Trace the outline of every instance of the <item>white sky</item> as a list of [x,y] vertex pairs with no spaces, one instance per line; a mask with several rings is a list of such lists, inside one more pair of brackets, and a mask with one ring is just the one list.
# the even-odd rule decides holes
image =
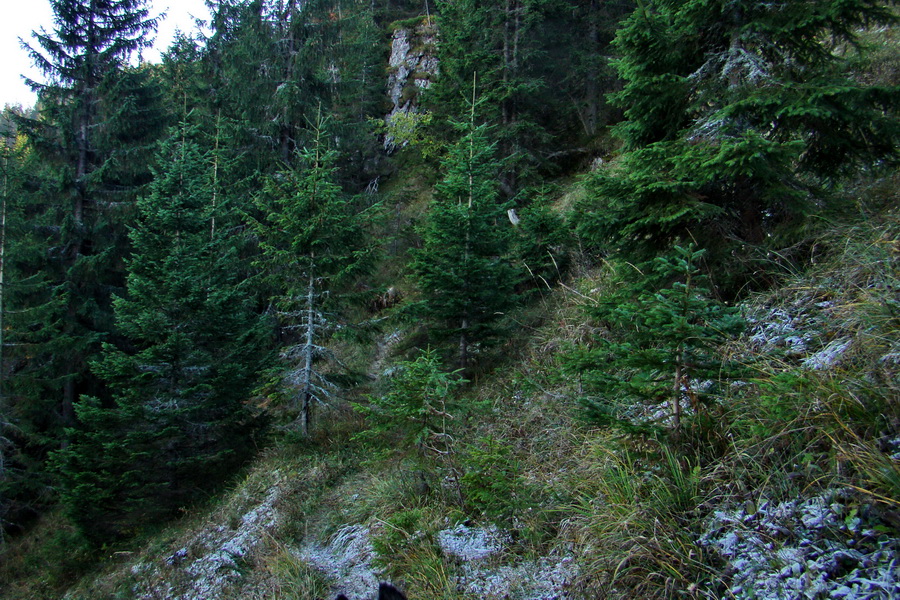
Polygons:
[[[52,33],[54,28],[53,16],[49,0],[0,0],[6,7],[0,20],[0,106],[7,104],[20,104],[30,107],[35,101],[35,97],[20,76],[24,74],[37,81],[43,81],[43,75],[33,67],[29,57],[20,45],[19,37],[37,47],[37,43],[31,36],[31,32],[43,28]],[[159,61],[159,51],[167,49],[177,29],[187,32],[193,32],[195,27],[191,16],[208,19],[208,11],[203,0],[149,0],[152,16],[164,12],[168,13],[166,19],[160,24],[154,49],[144,52],[144,59],[153,62]]]

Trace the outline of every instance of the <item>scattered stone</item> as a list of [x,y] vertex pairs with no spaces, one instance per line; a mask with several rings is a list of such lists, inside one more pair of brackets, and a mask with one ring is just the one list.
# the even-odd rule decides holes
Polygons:
[[220,597],[227,586],[238,581],[242,576],[243,564],[265,535],[277,526],[278,514],[275,507],[283,491],[280,482],[280,473],[274,472],[275,482],[267,491],[264,499],[242,515],[237,526],[233,528],[220,524],[211,524],[196,531],[191,539],[180,548],[164,559],[151,563],[140,561],[131,566],[130,570],[136,581],[132,588],[132,598],[143,600],[162,598],[173,600],[207,600]]
[[747,320],[750,325],[749,332],[749,341],[757,350],[770,352],[780,348],[785,348],[788,354],[801,354],[805,353],[808,339],[807,335],[798,333],[800,326],[798,318],[782,308],[772,308],[763,314],[750,316]]
[[338,583],[332,590],[334,594],[342,593],[351,598],[369,598],[373,589],[377,589],[380,578],[372,563],[377,554],[371,542],[369,529],[360,525],[350,525],[339,529],[326,544],[315,542],[308,543],[296,551],[296,556]]
[[511,544],[511,536],[493,525],[486,527],[471,527],[460,523],[456,527],[438,532],[438,543],[444,553],[460,561],[457,583],[459,589],[474,596],[502,599],[531,600],[560,600],[567,597],[566,588],[577,573],[574,561],[570,556],[558,557],[541,557],[535,560],[517,560],[512,564],[502,564],[503,551]]
[[166,559],[166,563],[171,566],[175,566],[180,564],[184,561],[187,556],[187,547],[182,547]]
[[240,525],[233,531],[222,525],[200,533],[191,545],[201,545],[209,550],[189,564],[185,570],[190,576],[192,583],[191,589],[177,597],[183,600],[205,600],[219,596],[225,586],[239,579],[241,575],[240,563],[261,540],[265,532],[272,530],[277,524],[277,515],[275,505],[281,494],[281,488],[277,485],[270,488],[263,502],[242,516]]
[[826,347],[803,360],[802,367],[812,370],[826,370],[831,368],[837,364],[843,355],[851,345],[851,340],[847,339],[839,339],[831,342]]
[[715,512],[709,520],[705,531],[699,541],[703,545],[715,548],[726,560],[730,595],[737,600],[764,598],[774,600],[837,598],[852,600],[886,600],[900,597],[900,539],[882,534],[870,535],[855,511],[849,509],[837,493],[776,504],[764,502],[751,514],[743,507]]
[[477,562],[462,564],[462,572],[458,579],[459,587],[464,591],[478,597],[488,597],[502,599],[531,600],[561,600],[568,597],[567,590],[569,583],[577,573],[574,561],[571,557],[557,559],[543,557],[534,561],[522,561],[514,565],[503,565],[493,568],[481,565]]
[[500,552],[509,542],[509,537],[494,526],[483,528],[471,528],[462,523],[455,527],[438,533],[438,543],[445,554],[459,558],[466,561],[483,559]]

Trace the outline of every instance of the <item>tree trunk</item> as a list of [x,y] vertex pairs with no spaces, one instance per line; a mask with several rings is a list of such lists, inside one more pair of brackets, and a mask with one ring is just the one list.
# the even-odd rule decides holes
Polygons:
[[676,364],[675,370],[673,390],[673,428],[677,433],[680,429],[681,419],[681,404],[682,382],[682,366],[679,358],[679,364]]
[[[296,0],[290,0],[285,7],[281,20],[281,25],[283,29],[283,41],[286,45],[283,56],[284,64],[284,83],[293,83],[294,73],[294,58],[297,51],[297,42],[294,31],[294,26],[300,19],[297,11]],[[280,132],[280,150],[284,164],[291,164],[294,142],[293,130],[289,111],[290,105],[282,99],[282,108]]]
[[212,202],[212,211],[210,227],[210,239],[211,243],[215,239],[216,227],[216,212],[218,207],[217,203],[219,159],[219,150],[221,131],[221,109],[217,112],[215,140],[213,158],[213,163]]
[[[75,378],[71,377],[64,383],[62,409],[61,414],[63,425],[69,427],[75,425],[75,414],[74,407],[76,392]],[[74,368],[70,372],[77,372]]]
[[311,407],[312,399],[309,393],[305,393],[303,398],[300,418],[301,432],[302,436],[306,438],[310,437],[311,411]]
[[[599,85],[599,70],[596,63],[592,60],[586,75],[585,88],[586,104],[584,122],[587,135],[591,136],[595,134],[598,125],[600,100]],[[599,28],[596,15],[599,7],[597,0],[591,0],[588,17],[588,39],[592,59],[599,50]]]
[[[505,4],[504,19],[503,54],[503,61],[502,80],[504,89],[508,89],[512,59],[511,56],[512,52],[511,27],[511,16],[512,9],[511,5],[514,0],[506,0]],[[501,119],[504,126],[508,125],[511,118],[508,101],[506,98],[501,104]]]
[[459,342],[459,368],[464,371],[466,370],[468,361],[468,343],[467,330],[469,326],[469,321],[467,318],[462,320],[460,337]]
[[315,280],[312,267],[310,266],[307,295],[307,308],[303,374],[302,391],[302,402],[300,419],[301,423],[301,432],[304,437],[309,437],[311,426],[311,404],[314,398],[312,392],[312,375],[315,316],[314,304],[315,296]]

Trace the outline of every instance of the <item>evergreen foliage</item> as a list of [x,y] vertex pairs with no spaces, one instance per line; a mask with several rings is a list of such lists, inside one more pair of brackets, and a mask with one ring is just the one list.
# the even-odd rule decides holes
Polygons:
[[519,191],[523,182],[533,181],[539,161],[537,151],[548,134],[536,118],[538,98],[546,98],[545,82],[535,73],[535,59],[540,50],[539,24],[543,18],[545,0],[534,2],[510,0],[500,4],[475,0],[438,0],[440,41],[438,51],[441,73],[434,90],[437,112],[449,120],[454,115],[464,114],[473,75],[477,75],[482,91],[481,98],[487,123],[493,125],[504,161],[502,173],[503,192],[510,198]]
[[519,220],[516,242],[516,256],[527,272],[533,287],[549,289],[565,275],[569,267],[571,246],[571,236],[561,215],[549,206],[543,191],[538,197],[517,213]]
[[258,265],[272,281],[278,292],[273,300],[285,345],[281,353],[287,369],[284,380],[293,390],[292,408],[295,412],[298,429],[305,437],[310,433],[313,404],[328,401],[337,386],[323,366],[322,360],[336,358],[324,343],[340,324],[338,311],[346,285],[370,267],[375,249],[366,236],[365,222],[375,210],[359,212],[336,183],[336,152],[327,148],[326,121],[319,115],[312,145],[299,151],[295,167],[275,174],[267,179],[256,205],[265,217],[253,222],[260,244],[262,255]]
[[616,129],[627,150],[615,168],[598,171],[587,180],[593,197],[580,207],[579,229],[583,236],[609,250],[621,249],[634,259],[645,259],[671,244],[702,238],[714,265],[733,272],[732,281],[723,281],[733,289],[752,276],[754,266],[734,264],[750,259],[754,248],[793,242],[809,214],[822,211],[822,185],[859,166],[895,160],[898,136],[896,109],[897,88],[859,84],[844,68],[862,26],[893,22],[894,16],[885,4],[865,1],[851,2],[827,0],[781,4],[700,0],[687,2],[646,2],[628,18],[619,32],[615,44],[621,55],[616,64],[625,87],[612,97],[627,117]]
[[64,287],[54,282],[48,260],[52,248],[53,224],[46,216],[46,204],[36,191],[41,164],[25,137],[16,133],[15,124],[23,113],[3,114],[9,130],[3,131],[1,164],[2,210],[0,221],[0,411],[3,463],[0,485],[0,516],[4,526],[20,526],[26,518],[34,515],[51,501],[49,492],[52,481],[43,466],[48,452],[59,446],[67,418],[59,398],[67,380],[73,376],[68,369],[68,354],[81,347],[87,339],[74,337],[65,323],[68,294]]
[[100,350],[100,338],[113,334],[111,291],[123,286],[122,257],[127,254],[126,224],[133,216],[133,201],[138,189],[149,181],[150,147],[161,132],[164,120],[159,93],[144,70],[126,67],[133,53],[147,46],[158,19],[150,18],[145,0],[124,0],[120,2],[97,2],[82,0],[54,0],[55,30],[35,32],[36,46],[23,45],[47,79],[46,83],[28,81],[39,94],[41,109],[39,118],[18,118],[19,125],[40,160],[41,188],[33,214],[48,227],[50,250],[38,270],[54,289],[54,297],[65,299],[60,332],[68,342],[68,352],[56,355],[50,347],[41,354],[55,356],[55,378],[63,390],[53,398],[62,405],[58,411],[66,425],[74,425],[74,403],[81,393],[103,394],[102,384],[91,374],[88,364]]
[[551,155],[562,153],[557,160],[570,156],[584,156],[585,147],[594,144],[605,128],[619,118],[605,98],[605,93],[620,89],[619,79],[611,63],[612,44],[621,21],[633,10],[635,3],[631,0],[560,0],[546,4],[547,16],[540,24],[539,33],[544,40],[544,48],[535,61],[537,72],[551,93],[543,97],[544,108],[539,114],[540,122],[546,122],[555,139],[571,139],[581,145],[571,149],[554,149]]
[[520,275],[510,262],[511,227],[506,214],[507,206],[499,201],[497,177],[500,166],[494,156],[494,145],[488,142],[486,125],[474,125],[474,102],[469,122],[455,124],[464,135],[450,147],[442,163],[444,177],[435,187],[433,200],[422,231],[422,248],[415,252],[411,263],[422,297],[414,310],[434,324],[432,331],[439,339],[458,339],[458,364],[461,369],[467,369],[471,343],[488,341],[497,334],[499,317],[517,302],[514,289]]
[[249,454],[255,421],[246,404],[264,355],[259,318],[253,313],[248,286],[237,278],[241,270],[232,235],[214,223],[229,211],[227,202],[213,192],[212,157],[191,140],[191,130],[173,130],[160,148],[150,193],[138,202],[139,218],[131,233],[134,251],[128,262],[127,295],[115,299],[116,324],[127,341],[120,349],[106,343],[102,358],[92,366],[114,392],[114,403],[106,407],[97,398],[85,398],[76,406],[79,423],[69,446],[56,455],[65,484],[63,499],[71,516],[89,536],[99,541],[143,526],[188,504],[209,480],[222,477]]
[[343,169],[342,177],[367,176],[366,168],[374,153],[374,140],[364,123],[380,104],[381,82],[376,74],[383,57],[376,52],[378,32],[374,25],[371,3],[360,0],[337,3],[325,0],[274,2],[238,2],[224,0],[216,3],[212,23],[214,31],[205,48],[206,71],[215,91],[215,111],[222,110],[225,117],[244,123],[243,142],[255,150],[245,158],[256,161],[266,173],[278,162],[290,164],[297,156],[296,150],[313,143],[317,107],[325,107],[332,121],[331,130],[340,140],[340,160],[353,164],[354,168]]
[[51,0],[51,6],[56,17],[55,32],[34,32],[37,48],[23,42],[24,47],[47,78],[47,83],[26,80],[41,98],[43,118],[40,122],[23,121],[38,147],[64,164],[71,172],[67,174],[65,183],[73,195],[72,217],[78,226],[89,223],[97,212],[101,194],[106,202],[115,201],[108,195],[123,182],[107,173],[110,162],[124,155],[153,131],[159,132],[159,111],[148,83],[141,80],[143,71],[126,69],[132,54],[150,45],[150,35],[156,30],[158,18],[150,18],[146,0],[124,0],[116,2],[97,2],[85,0]]
[[368,404],[357,404],[354,408],[368,417],[371,422],[370,434],[398,431],[403,433],[405,443],[415,447],[423,457],[445,454],[447,448],[449,423],[453,418],[451,411],[454,389],[466,383],[454,373],[443,372],[440,358],[435,350],[430,348],[420,352],[415,360],[401,361],[393,369],[388,379],[386,393],[368,396]]
[[591,314],[609,328],[610,335],[597,337],[591,346],[579,348],[570,355],[566,367],[569,372],[581,375],[591,394],[582,399],[591,417],[599,422],[637,430],[651,430],[653,426],[635,424],[632,413],[637,405],[648,403],[667,406],[672,429],[678,430],[681,426],[685,399],[695,415],[720,392],[722,384],[737,373],[737,366],[721,356],[721,344],[741,332],[744,324],[736,308],[727,306],[711,297],[706,277],[700,268],[705,250],[676,246],[672,254],[654,259],[654,279],[665,283],[655,290],[647,281],[635,289],[600,300]]
[[[26,170],[29,166],[28,152],[17,139],[10,108],[3,112],[2,145],[0,149],[0,538],[7,526],[18,524],[21,510],[36,500],[46,482],[45,478],[28,473],[31,461],[41,454],[28,456],[27,449],[41,446],[41,438],[51,426],[34,431],[41,421],[23,418],[22,412],[30,408],[20,395],[25,381],[30,379],[22,373],[28,354],[23,340],[30,328],[42,328],[41,320],[25,323],[24,313],[27,309],[28,283],[36,284],[38,281],[26,282],[22,270],[26,257],[36,250],[27,222],[27,195],[24,184]],[[53,423],[53,416],[48,414],[47,421]]]
[[[593,421],[647,434],[673,433],[634,418],[649,405],[677,432],[710,405],[722,408],[722,386],[739,368],[716,352],[742,327],[736,311],[721,302],[779,277],[771,263],[790,264],[841,242],[812,240],[811,230],[854,200],[880,194],[879,211],[896,200],[893,181],[842,188],[847,177],[879,177],[897,166],[897,1],[811,0],[772,3],[735,0],[210,0],[210,29],[178,37],[160,65],[133,63],[157,27],[146,0],[51,0],[55,23],[22,45],[46,77],[30,83],[40,96],[34,110],[4,110],[0,159],[0,525],[14,530],[61,499],[72,520],[98,545],[171,516],[248,457],[262,418],[248,404],[254,390],[287,400],[293,427],[309,437],[316,404],[328,402],[350,378],[337,349],[368,353],[348,337],[362,328],[350,322],[359,296],[387,286],[369,326],[411,313],[422,321],[384,339],[374,364],[382,366],[393,343],[442,344],[458,371],[445,372],[434,349],[402,362],[364,409],[375,433],[398,429],[422,452],[445,452],[447,405],[481,348],[511,338],[505,323],[556,322],[555,300],[503,318],[537,290],[563,286],[570,261],[590,271],[597,256],[628,271],[589,313],[603,332],[565,358],[563,371],[586,385],[585,406]],[[754,392],[760,414],[731,421],[757,441],[784,435],[786,421],[801,421],[822,440],[808,403],[832,406],[854,435],[896,437],[893,327],[896,323],[890,272],[896,225],[870,238],[858,264],[882,270],[859,278],[856,304],[877,303],[877,327],[848,328],[852,352],[865,336],[878,337],[879,360],[846,398],[843,374],[829,382],[804,366],[787,373],[780,365]],[[523,455],[558,435],[533,436],[523,421],[495,438],[495,422],[475,428],[489,436],[454,453],[460,506],[493,517],[534,519],[551,504],[529,501],[533,465]],[[390,105],[384,86],[385,62],[392,31],[424,24],[428,34],[408,55],[441,64],[426,88],[414,73],[402,94],[423,110],[382,121]],[[570,486],[577,497],[628,496],[658,479],[624,477],[644,465],[642,456],[633,469],[603,469],[605,488]],[[666,453],[680,511],[690,507],[707,475]],[[396,200],[393,226],[378,229],[378,178],[397,170],[381,189]],[[547,179],[586,168],[592,157],[616,155],[566,190]],[[420,152],[383,153],[373,128],[400,144],[418,145]],[[403,239],[386,245],[390,259],[378,265],[371,233]],[[560,335],[585,339],[586,324],[565,314]],[[529,416],[544,422],[557,395],[549,389]],[[517,390],[543,386],[529,374],[509,376]],[[877,464],[891,464],[888,453],[871,447]],[[473,77],[483,90],[479,104],[471,100]],[[571,223],[559,216],[577,198]],[[555,332],[540,349],[561,347]],[[278,413],[266,398],[266,418]]]
[[498,3],[479,0],[437,0],[438,17],[440,75],[429,94],[429,105],[443,123],[464,112],[473,75],[477,75],[482,91],[484,120],[492,126],[502,160],[501,191],[508,198],[513,198],[528,186],[537,184],[541,176],[553,172],[559,167],[569,168],[588,153],[586,146],[612,116],[603,110],[603,93],[615,89],[615,79],[606,63],[615,26],[631,3],[627,2],[608,3],[576,0],[504,0]]

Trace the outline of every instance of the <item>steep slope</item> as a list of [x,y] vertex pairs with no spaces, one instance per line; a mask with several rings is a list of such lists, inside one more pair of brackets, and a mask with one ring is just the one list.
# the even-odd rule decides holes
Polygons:
[[[421,243],[418,228],[436,177],[433,163],[412,145],[393,154],[397,173],[371,184],[369,200],[379,194],[392,216],[379,224],[385,257],[370,279],[358,284],[368,290],[386,290],[358,314],[375,339],[346,336],[336,341],[338,353],[369,379],[318,410],[313,436],[309,440],[274,426],[266,447],[232,482],[202,504],[184,507],[180,518],[94,552],[66,543],[78,539],[57,515],[49,515],[15,546],[0,571],[0,596],[12,598],[328,598],[343,593],[354,600],[373,596],[379,580],[391,580],[415,599],[770,598],[892,598],[900,596],[900,331],[900,221],[897,177],[868,176],[831,192],[851,207],[838,223],[809,226],[800,251],[790,257],[767,254],[769,290],[736,296],[747,328],[736,340],[721,336],[713,350],[736,369],[675,388],[686,410],[673,428],[671,398],[618,398],[615,418],[598,419],[584,408],[600,395],[591,381],[602,377],[665,380],[665,367],[646,370],[617,361],[573,368],[573,353],[626,344],[641,324],[635,310],[619,321],[598,317],[597,306],[628,293],[631,281],[621,274],[641,268],[609,252],[566,243],[570,268],[559,283],[519,282],[529,300],[499,316],[496,345],[472,343],[469,381],[435,391],[428,372],[406,392],[416,409],[400,414],[383,402],[431,341],[427,326],[406,309],[420,298],[408,270],[408,251]],[[437,71],[426,52],[432,31],[419,20],[418,30],[396,29],[392,115],[414,115],[412,97]],[[533,202],[558,217],[592,193],[589,184],[551,179]],[[421,121],[399,117],[398,122],[418,127]]]
[[313,444],[283,441],[263,455],[234,490],[149,540],[138,551],[114,554],[98,574],[83,579],[65,597],[265,598],[370,597],[378,580],[393,580],[414,598],[516,598],[534,600],[607,597],[788,598],[891,598],[900,593],[897,565],[900,456],[897,301],[900,219],[891,208],[862,224],[835,228],[819,239],[823,260],[771,292],[752,297],[741,307],[751,324],[744,337],[721,349],[753,366],[725,404],[708,408],[710,424],[697,423],[679,446],[579,420],[579,382],[560,375],[560,362],[570,345],[591,340],[603,326],[585,318],[582,307],[602,294],[609,281],[604,271],[584,271],[515,316],[520,332],[496,353],[493,366],[460,394],[448,454],[424,456],[392,434],[358,439],[367,424],[341,404],[325,417],[326,426]]

